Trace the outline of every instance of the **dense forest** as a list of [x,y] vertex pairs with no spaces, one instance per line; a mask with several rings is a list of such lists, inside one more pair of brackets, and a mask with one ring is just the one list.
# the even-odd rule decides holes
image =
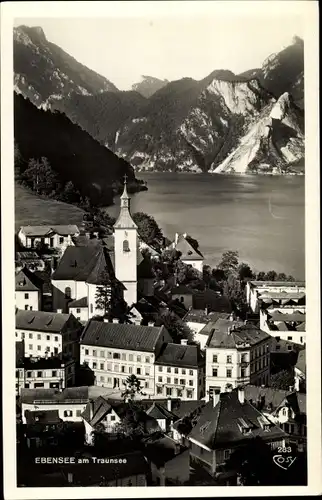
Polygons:
[[[88,197],[92,204],[99,206],[104,206],[113,203],[113,194],[120,188],[123,181],[123,176],[127,174],[130,191],[140,190],[141,186],[135,178],[134,171],[130,164],[116,155],[93,139],[89,134],[73,123],[63,114],[39,109],[22,96],[15,93],[14,100],[14,133],[16,148],[16,180],[25,179],[28,185],[28,178],[33,182],[33,175],[28,177],[28,168],[33,174],[39,167],[39,162],[43,163],[42,158],[46,158],[51,168],[50,174],[57,186],[59,191],[67,185],[71,188],[71,183],[83,198]],[[29,184],[31,188],[37,191],[37,186],[35,189]],[[27,176],[23,175],[27,170]],[[30,165],[31,160],[35,161]]]

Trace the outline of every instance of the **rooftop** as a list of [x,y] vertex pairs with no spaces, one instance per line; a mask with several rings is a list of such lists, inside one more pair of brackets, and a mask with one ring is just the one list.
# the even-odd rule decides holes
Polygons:
[[[69,314],[65,314],[53,312],[37,311],[29,311],[21,310],[17,309],[16,314],[16,329],[25,330],[31,330],[55,333],[60,333],[63,329],[70,318],[73,318],[73,316]],[[77,321],[75,317],[75,321]]]
[[159,355],[156,359],[155,364],[157,365],[174,366],[190,368],[196,368],[202,363],[204,363],[204,360],[201,354],[199,346],[193,345],[182,345],[173,343],[169,343],[164,345]]
[[203,256],[199,249],[194,247],[191,242],[189,238],[190,237],[185,237],[184,235],[180,235],[177,244],[175,244],[175,247],[177,251],[181,252],[181,260],[203,260]]
[[27,370],[48,369],[56,369],[68,364],[75,362],[71,359],[63,359],[57,356],[56,357],[40,358],[42,357],[36,358],[24,357],[17,366],[22,367]]
[[58,410],[51,410],[33,411],[27,410],[25,411],[26,423],[28,425],[43,424],[43,425],[47,424],[48,425],[59,424],[61,421]]
[[40,261],[42,260],[35,251],[24,251],[20,252],[16,252],[16,260],[19,261],[23,260]]
[[306,349],[299,351],[297,361],[295,367],[296,368],[301,371],[305,376],[306,374]]
[[162,406],[164,409],[168,409],[168,403],[171,407],[171,414],[176,416],[179,419],[192,414],[196,412],[205,405],[205,400],[184,400],[172,398],[170,401],[166,399],[151,399],[141,400],[140,403],[146,408],[146,412],[154,403],[159,406],[158,407]]
[[60,236],[74,235],[80,232],[76,225],[54,225],[50,226],[46,225],[33,226],[27,225],[29,226],[23,226],[19,229],[27,236],[47,236],[53,233],[59,234]]
[[290,282],[292,281],[287,282],[283,281],[261,281],[251,280],[253,281],[249,281],[249,284],[254,287],[279,287],[283,288],[295,287],[293,288],[301,287],[305,287],[305,281],[298,281]]
[[159,467],[163,466],[175,457],[188,450],[187,448],[182,446],[166,435],[158,436],[153,435],[144,440],[145,448],[144,453],[148,459]]
[[87,308],[88,306],[88,301],[87,297],[83,297],[83,298],[75,300],[70,301],[68,304],[68,308]]
[[36,275],[32,272],[26,268],[22,268],[15,276],[15,291],[22,291],[26,292],[31,291],[35,291],[39,292],[43,285],[43,281]]
[[[259,329],[254,325],[250,324],[244,325],[239,325],[237,324],[234,330],[228,331],[228,324],[227,326],[227,330],[220,328],[216,329],[216,325],[214,330],[207,340],[206,347],[211,348],[232,348],[243,347],[244,344],[251,346],[263,341],[270,339],[270,335],[267,333]],[[225,321],[220,319],[216,324],[220,321]],[[228,323],[232,325],[233,321]]]
[[[213,450],[217,448],[236,446],[238,442],[246,442],[256,437],[260,437],[264,440],[276,439],[285,437],[285,433],[277,426],[266,419],[260,411],[259,411],[246,400],[241,404],[239,400],[237,391],[234,391],[220,394],[220,399],[214,408],[212,399],[203,407],[197,423],[187,438],[191,438]],[[264,430],[261,425],[261,421],[268,425],[268,430]],[[243,433],[243,428],[248,431]]]
[[184,317],[183,320],[186,322],[191,322],[202,323],[206,324],[210,321],[217,321],[218,318],[223,318],[228,319],[230,315],[230,313],[220,312],[211,312],[209,313],[204,310],[191,309],[188,312]]
[[258,404],[260,404],[262,410],[267,409],[271,411],[275,410],[281,403],[290,393],[290,391],[274,389],[270,387],[263,387],[248,384],[244,386],[245,397],[249,402],[255,406]]
[[125,349],[129,350],[153,352],[157,343],[160,338],[164,338],[165,333],[169,335],[166,329],[162,326],[158,327],[127,324],[100,322],[101,321],[90,320],[87,324],[83,332],[80,344],[86,345],[106,347],[111,347],[119,349]]

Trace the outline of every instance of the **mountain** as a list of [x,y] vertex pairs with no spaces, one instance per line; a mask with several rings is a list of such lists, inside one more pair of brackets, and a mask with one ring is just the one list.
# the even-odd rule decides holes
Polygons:
[[290,95],[286,91],[277,101],[270,104],[263,109],[255,123],[251,123],[245,134],[240,140],[237,148],[230,154],[217,166],[213,165],[210,171],[218,173],[304,173],[304,116],[302,110],[295,105]]
[[74,93],[82,95],[90,95],[108,91],[117,92],[117,88],[108,80],[80,63],[55,44],[48,41],[41,27],[35,27],[19,26],[13,30],[14,48],[14,68],[15,76],[14,80],[15,90],[26,96],[37,106],[45,102],[49,99],[63,99]]
[[162,80],[154,77],[142,75],[141,80],[141,81],[132,85],[132,90],[139,93],[144,97],[147,98],[151,97],[154,93],[162,88],[169,83],[168,80]]
[[38,159],[46,157],[63,186],[70,180],[80,192],[83,197],[88,196],[95,205],[107,205],[113,203],[113,189],[123,183],[123,175],[127,174],[129,183],[135,188],[136,182],[133,169],[125,160],[118,157],[112,152],[93,139],[89,134],[73,123],[64,114],[36,108],[28,99],[15,93],[14,98],[14,138],[21,159],[19,163],[19,169],[21,174],[27,167],[30,158]]

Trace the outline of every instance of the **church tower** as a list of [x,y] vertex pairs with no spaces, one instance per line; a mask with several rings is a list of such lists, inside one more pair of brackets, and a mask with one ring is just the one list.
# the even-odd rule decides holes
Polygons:
[[120,214],[114,226],[114,243],[115,265],[115,274],[117,279],[122,282],[126,289],[124,292],[124,299],[130,306],[137,301],[137,274],[138,252],[138,243],[137,226],[133,220],[130,211],[130,198],[127,192],[126,181],[126,174],[124,177],[124,190],[121,197]]

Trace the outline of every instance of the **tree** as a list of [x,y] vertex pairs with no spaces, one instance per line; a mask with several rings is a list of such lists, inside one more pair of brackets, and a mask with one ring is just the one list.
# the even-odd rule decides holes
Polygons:
[[266,280],[269,281],[276,281],[277,279],[277,275],[276,271],[272,270],[266,273]]
[[238,263],[238,252],[229,250],[229,251],[223,253],[221,260],[217,267],[219,269],[225,272],[226,275],[232,274],[236,274],[237,273]]
[[225,283],[223,287],[223,293],[230,301],[233,309],[237,315],[244,319],[246,318],[246,314],[248,310],[248,306],[247,304],[245,290],[242,286],[240,281],[231,275]]
[[140,236],[145,243],[159,247],[161,246],[163,239],[163,235],[162,231],[153,217],[142,212],[135,212],[132,217],[135,223],[138,227],[138,232]]
[[107,212],[100,209],[95,209],[93,215],[94,219],[94,223],[97,225],[102,225],[100,226],[106,227],[112,230],[114,225],[116,221],[116,219],[109,214]]
[[63,191],[60,196],[60,200],[64,202],[72,204],[80,202],[80,194],[78,190],[75,187],[72,181],[68,181],[65,185]]
[[100,275],[100,285],[96,288],[95,300],[96,308],[103,311],[103,316],[106,317],[110,314],[111,308],[112,286],[112,282],[109,273],[106,267]]
[[137,395],[145,395],[145,393],[143,392],[140,380],[135,376],[137,375],[132,374],[123,382],[125,389],[122,395],[124,402],[133,401]]
[[290,370],[283,370],[273,375],[271,375],[270,380],[270,385],[272,388],[284,390],[289,390],[289,387],[293,387],[294,385],[294,377],[293,370],[289,369]]
[[29,160],[27,169],[24,172],[22,177],[26,181],[28,186],[32,188],[37,194],[49,195],[50,194],[57,189],[58,179],[57,175],[52,169],[49,163],[47,158],[43,157],[39,160],[38,158],[37,160],[33,158]]
[[254,277],[253,271],[251,270],[250,266],[246,263],[243,262],[239,264],[237,269],[238,277],[240,281],[243,281],[247,279],[253,279]]
[[186,339],[190,342],[193,342],[194,337],[193,333],[190,329],[176,314],[168,310],[162,313],[161,313],[157,321],[157,323],[165,326],[172,338],[174,343],[180,343],[182,339]]

